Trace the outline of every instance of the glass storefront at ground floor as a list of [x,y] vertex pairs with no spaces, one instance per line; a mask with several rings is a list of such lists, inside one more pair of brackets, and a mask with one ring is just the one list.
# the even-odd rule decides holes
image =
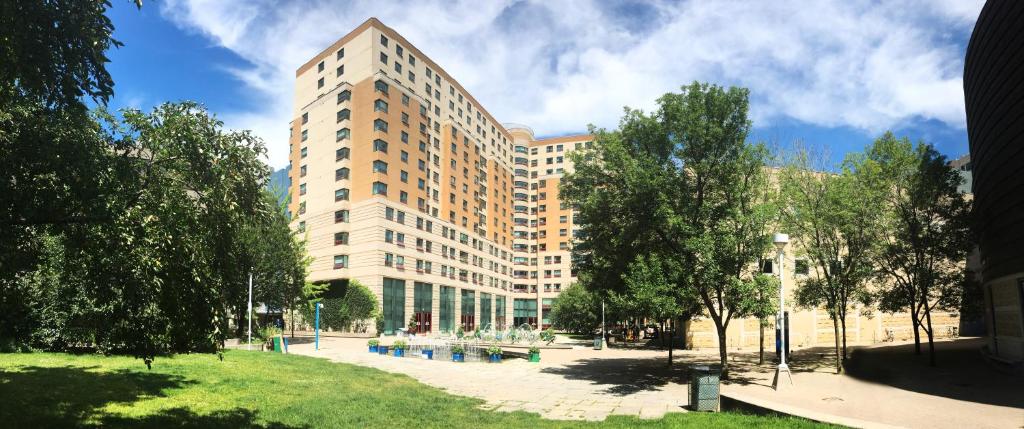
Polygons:
[[383,306],[384,334],[389,335],[393,334],[400,328],[404,327],[406,323],[405,316],[405,281],[396,279],[384,278],[383,287],[383,294],[382,298]]
[[456,296],[454,287],[444,286],[440,286],[439,317],[439,330],[442,332],[451,332],[455,330],[455,302]]
[[429,283],[414,282],[414,316],[416,325],[415,330],[416,333],[428,333],[432,331],[432,313],[433,291],[433,285]]
[[479,328],[484,329],[489,328],[493,329],[491,316],[492,314],[492,295],[487,293],[480,293],[480,315]]
[[538,304],[536,299],[514,299],[514,305],[513,322],[516,327],[526,324],[536,329],[538,320],[537,316],[538,308]]
[[467,333],[475,329],[475,291],[463,289],[461,292],[461,327]]

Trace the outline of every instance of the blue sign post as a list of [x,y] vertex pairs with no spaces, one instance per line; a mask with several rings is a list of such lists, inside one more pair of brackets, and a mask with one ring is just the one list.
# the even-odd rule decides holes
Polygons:
[[319,330],[320,308],[322,307],[322,303],[317,302],[315,310],[315,350],[319,350]]

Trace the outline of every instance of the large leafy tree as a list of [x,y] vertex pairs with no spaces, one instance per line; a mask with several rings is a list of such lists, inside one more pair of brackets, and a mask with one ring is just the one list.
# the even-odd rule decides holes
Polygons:
[[883,247],[877,262],[878,271],[885,287],[881,294],[881,308],[888,311],[908,311],[914,328],[915,352],[921,354],[920,330],[924,330],[928,338],[930,364],[935,366],[934,335],[931,319],[932,310],[939,307],[956,308],[964,294],[965,277],[964,262],[972,245],[969,232],[970,200],[956,190],[962,179],[956,171],[948,166],[948,160],[931,146],[924,143],[912,144],[908,138],[898,138],[888,131],[868,148],[866,161],[886,184],[886,201],[888,217],[887,234],[883,235]]
[[600,299],[580,283],[575,283],[561,291],[558,298],[551,307],[553,325],[559,329],[579,334],[591,334],[600,324]]
[[883,227],[883,198],[885,186],[864,162],[863,156],[851,155],[844,161],[840,172],[833,174],[813,169],[810,155],[805,151],[800,151],[782,173],[781,186],[786,199],[784,225],[793,236],[797,252],[807,257],[812,274],[799,283],[795,294],[797,303],[805,307],[821,307],[826,310],[833,323],[835,342],[835,365],[837,374],[843,371],[842,361],[847,357],[846,334],[846,318],[849,310],[858,302],[865,304],[871,300],[867,285],[874,271],[874,263],[879,253]]
[[764,194],[749,178],[764,174],[765,150],[745,141],[751,122],[747,119],[748,91],[740,88],[724,88],[707,84],[695,83],[658,99],[659,110],[651,114],[627,109],[618,130],[597,132],[593,148],[574,156],[576,171],[564,180],[562,194],[579,209],[581,258],[579,268],[594,273],[595,280],[606,280],[609,288],[621,284],[621,277],[640,250],[657,252],[686,268],[676,279],[676,287],[698,298],[705,313],[714,322],[718,335],[723,376],[728,376],[726,330],[731,320],[748,314],[751,288],[743,287],[743,280],[770,243],[763,229],[743,227],[761,208],[762,201],[752,197],[749,204],[742,203],[747,193]]

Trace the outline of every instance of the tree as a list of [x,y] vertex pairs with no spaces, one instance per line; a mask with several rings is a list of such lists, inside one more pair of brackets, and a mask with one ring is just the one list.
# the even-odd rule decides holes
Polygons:
[[313,320],[315,316],[314,312],[316,303],[324,303],[320,316],[321,326],[338,330],[348,330],[353,328],[353,323],[358,324],[357,328],[361,328],[366,320],[375,318],[378,314],[378,301],[376,295],[357,280],[349,279],[344,285],[344,292],[341,297],[333,298],[323,297],[328,291],[328,284],[313,286],[307,288],[308,305],[304,306],[302,313],[305,320],[309,321]]
[[845,321],[848,309],[856,302],[868,303],[870,299],[866,284],[872,275],[882,233],[882,190],[885,186],[862,167],[862,156],[848,156],[838,174],[826,173],[812,170],[807,152],[801,151],[783,172],[781,179],[783,193],[786,197],[784,224],[795,238],[794,243],[800,253],[805,254],[814,273],[799,283],[795,295],[798,305],[806,307],[824,307],[832,320],[835,339],[835,364],[837,374],[843,371],[842,363],[847,357]]
[[591,334],[600,323],[600,299],[579,283],[574,283],[561,291],[558,298],[551,307],[553,325],[559,329],[578,334]]
[[653,114],[627,109],[617,132],[597,131],[592,149],[573,155],[575,170],[563,180],[562,195],[579,209],[581,258],[578,267],[615,286],[639,250],[659,252],[685,268],[675,287],[697,297],[716,326],[723,377],[728,377],[726,330],[732,318],[743,315],[749,291],[735,279],[749,274],[737,273],[754,264],[769,243],[767,237],[755,228],[738,227],[760,209],[761,202],[754,198],[746,205],[740,197],[747,192],[764,193],[755,186],[744,186],[745,178],[764,173],[765,149],[745,141],[751,124],[747,118],[748,90],[739,88],[725,88],[694,82],[677,94],[669,93],[658,99],[659,109]]
[[931,322],[931,310],[937,307],[958,308],[966,283],[964,264],[972,245],[969,232],[970,201],[956,190],[962,179],[956,171],[948,166],[948,160],[931,146],[924,143],[912,144],[908,138],[897,138],[888,131],[868,148],[865,169],[870,168],[886,185],[885,199],[889,216],[888,234],[883,235],[883,249],[877,262],[878,272],[886,287],[881,294],[881,308],[892,312],[906,310],[910,313],[914,330],[915,353],[920,354],[920,329],[924,330],[928,338],[930,365],[935,366],[934,334]]

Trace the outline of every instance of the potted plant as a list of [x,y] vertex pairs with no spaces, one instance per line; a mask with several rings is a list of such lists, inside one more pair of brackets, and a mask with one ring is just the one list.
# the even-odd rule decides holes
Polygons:
[[492,363],[500,363],[502,358],[502,349],[496,345],[491,345],[493,346],[488,347],[487,352],[489,356],[489,361]]
[[432,360],[433,356],[433,353],[432,346],[427,345],[429,346],[424,346],[421,350],[421,354],[425,359]]
[[392,346],[394,350],[393,357],[404,357],[404,352],[407,347],[407,343],[403,340],[399,339],[395,340]]
[[457,329],[456,333],[456,337],[461,340],[465,335],[465,333],[462,327],[461,326]]
[[415,315],[412,315],[409,320],[407,324],[407,331],[409,334],[413,334],[418,333],[418,326]]
[[377,339],[370,339],[368,342],[368,348],[370,353],[378,353],[379,340]]
[[381,344],[379,344],[378,347],[378,353],[382,355],[388,355],[389,350],[389,346]]
[[459,345],[455,345],[451,347],[452,357],[453,362],[465,362],[465,354],[464,356],[465,351],[463,346]]
[[535,346],[531,346],[529,349],[529,362],[540,362],[540,351],[539,347]]

